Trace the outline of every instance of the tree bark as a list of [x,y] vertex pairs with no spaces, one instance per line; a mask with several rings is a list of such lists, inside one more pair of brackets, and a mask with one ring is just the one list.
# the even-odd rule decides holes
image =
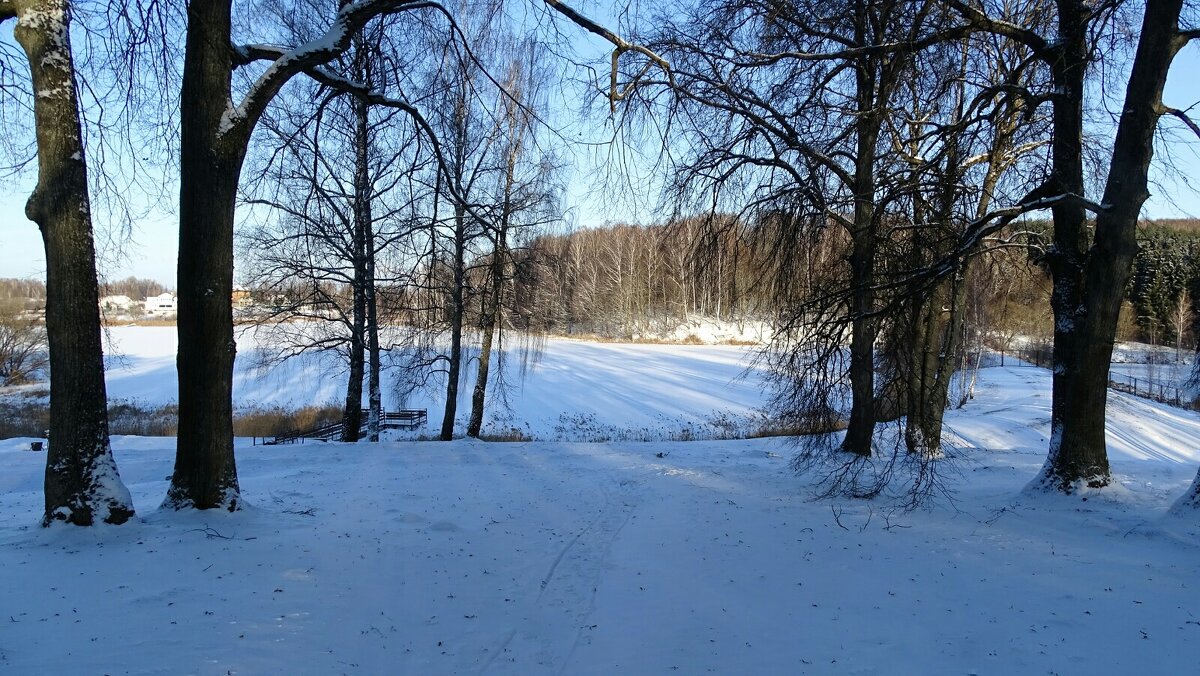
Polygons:
[[[349,443],[358,441],[362,424],[362,401],[365,364],[365,353],[364,334],[366,326],[365,272],[363,263],[360,259],[354,261],[353,305],[349,355],[349,372],[343,412],[341,441]],[[353,235],[356,258],[363,252],[361,226],[356,215]]]
[[106,396],[94,248],[87,175],[70,38],[70,6],[66,0],[27,0],[22,2],[0,3],[0,22],[15,15],[18,21],[13,34],[26,53],[31,73],[38,154],[38,182],[26,205],[26,215],[40,227],[45,249],[47,268],[46,320],[51,375],[49,444],[44,488],[45,496],[43,526],[59,520],[81,526],[92,525],[96,519],[113,524],[124,523],[134,515],[131,497],[121,480],[109,444]]
[[366,125],[367,104],[356,96],[351,103],[355,119],[354,137],[355,141],[355,171],[353,179],[353,191],[352,240],[354,276],[352,288],[353,298],[353,313],[350,342],[348,387],[343,416],[342,442],[355,442],[359,441],[362,424],[362,401],[366,356],[367,308],[367,287],[373,285],[367,274],[367,250],[373,250],[374,242],[368,239],[370,212],[368,149]]
[[[1105,421],[1108,375],[1120,306],[1137,249],[1136,236],[1137,217],[1148,194],[1148,174],[1157,122],[1162,112],[1162,90],[1173,58],[1186,41],[1177,33],[1182,0],[1150,0],[1147,4],[1114,145],[1101,210],[1097,215],[1094,238],[1088,238],[1083,207],[1076,201],[1067,201],[1054,208],[1055,244],[1050,260],[1054,281],[1055,338],[1051,440],[1047,462],[1035,484],[1069,493],[1083,486],[1099,488],[1111,482],[1105,439]],[[1054,68],[1056,88],[1054,158],[1058,192],[1083,195],[1081,138],[1083,77],[1087,56],[1086,18],[1089,7],[1081,3],[1060,0],[1060,34],[1064,56]]]
[[193,2],[188,4],[188,25],[181,97],[180,180],[180,219],[178,275],[178,325],[179,425],[175,468],[164,506],[175,508],[223,508],[234,512],[241,503],[233,447],[232,424],[232,376],[236,350],[232,320],[233,233],[236,193],[247,140],[246,134],[223,128],[222,120],[230,100],[231,64],[231,2]]
[[466,209],[461,205],[455,205],[455,223],[453,273],[453,286],[451,290],[451,302],[450,333],[451,343],[448,358],[448,367],[445,410],[439,438],[444,441],[452,440],[454,431],[461,366],[462,348],[462,337],[465,309],[465,289]]
[[[467,432],[468,436],[477,438],[480,434],[483,418],[494,336],[499,321],[500,309],[500,301],[504,279],[507,231],[507,226],[502,224],[499,229],[489,270],[489,287],[485,298],[481,322],[482,337],[477,369],[477,376],[472,395],[472,407]],[[511,168],[508,178],[511,182]]]
[[1198,472],[1196,477],[1186,493],[1177,500],[1174,504],[1171,511],[1182,514],[1193,514],[1195,510],[1200,509],[1200,472]]
[[233,237],[237,187],[251,134],[269,103],[292,77],[334,59],[350,47],[350,40],[368,21],[382,13],[406,10],[407,6],[397,0],[363,0],[342,6],[325,36],[291,52],[279,52],[263,45],[237,52],[237,65],[261,58],[274,59],[251,86],[238,106],[233,103],[231,84],[235,53],[231,28],[232,0],[210,0],[189,3],[181,98],[180,167],[180,254],[178,270],[179,392],[179,432],[175,468],[164,506],[175,508],[223,508],[232,511],[239,507],[240,496],[233,450],[232,421],[232,376],[236,350],[232,320]]
[[874,354],[878,328],[874,315],[875,296],[873,285],[877,240],[875,209],[875,154],[881,122],[876,106],[876,75],[867,64],[857,64],[857,97],[860,116],[856,122],[857,136],[854,182],[854,214],[849,262],[851,271],[851,333],[849,373],[852,399],[850,415],[842,450],[863,457],[871,456],[876,417],[875,407]]

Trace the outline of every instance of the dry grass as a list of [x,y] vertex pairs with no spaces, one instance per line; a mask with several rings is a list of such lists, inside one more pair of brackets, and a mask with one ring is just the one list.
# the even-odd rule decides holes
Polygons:
[[505,431],[481,433],[479,437],[480,440],[491,442],[528,442],[533,441],[533,438],[521,430],[515,427]]
[[255,409],[236,413],[233,426],[235,436],[247,436],[254,437],[277,436],[288,432],[309,430],[341,421],[343,412],[341,407],[328,406],[311,406],[296,410],[287,410],[280,408]]
[[[291,431],[310,429],[339,421],[343,413],[339,406],[311,406],[296,410],[286,410],[281,408],[255,409],[235,413],[233,426],[234,436],[274,436]],[[111,435],[162,436],[176,436],[178,432],[178,406],[173,404],[156,407],[146,406],[137,402],[117,401],[109,405],[109,430]],[[0,438],[25,437],[45,438],[49,424],[49,407],[46,401],[9,401],[0,403]]]
[[104,326],[111,327],[133,326],[146,327],[173,327],[177,325],[177,320],[173,318],[150,318],[146,319],[103,320]]
[[[563,334],[551,333],[550,337],[576,341],[615,344],[660,345],[704,345],[708,344],[700,337],[694,334],[689,334],[681,338],[671,338],[644,336],[633,337],[629,336],[621,337],[608,336],[594,333],[581,333]],[[748,346],[757,346],[762,343],[756,341],[731,338],[716,343],[723,345]]]
[[763,424],[747,433],[746,438],[792,437],[797,436],[806,436],[820,434],[826,434],[847,429],[849,421],[840,419],[832,424],[823,426],[792,424],[771,421]]
[[0,403],[0,438],[27,437],[44,438],[46,430],[49,426],[49,410],[47,402],[20,402],[18,403],[6,402]]

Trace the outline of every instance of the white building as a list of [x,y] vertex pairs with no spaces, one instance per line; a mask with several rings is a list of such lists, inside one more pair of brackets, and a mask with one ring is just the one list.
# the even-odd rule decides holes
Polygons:
[[164,293],[157,296],[151,297],[147,297],[144,302],[144,311],[147,316],[174,316],[177,311],[177,306],[176,297],[169,293]]

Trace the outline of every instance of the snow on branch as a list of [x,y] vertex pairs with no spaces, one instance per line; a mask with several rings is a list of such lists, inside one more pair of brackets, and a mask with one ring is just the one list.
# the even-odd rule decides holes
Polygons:
[[322,35],[306,43],[286,51],[280,48],[266,45],[239,46],[233,48],[235,65],[258,60],[272,60],[270,64],[254,83],[240,104],[227,110],[223,117],[220,132],[224,135],[237,128],[244,132],[252,128],[270,101],[286,82],[297,74],[324,64],[336,58],[349,48],[353,35],[369,21],[378,16],[425,8],[441,9],[440,3],[414,0],[358,0],[342,5],[329,29]]
[[[545,4],[577,25],[614,45],[611,61],[609,101],[611,109],[615,109],[616,103],[626,98],[655,65],[664,72],[673,88],[674,82],[671,66],[667,60],[645,46],[628,42],[612,31],[598,24],[559,0],[544,0]],[[639,74],[622,90],[618,83],[618,71],[619,57],[628,51],[641,54],[649,60]]]
[[949,0],[947,4],[974,28],[994,34],[1010,38],[1027,46],[1041,58],[1047,60],[1052,57],[1053,45],[1035,32],[1022,26],[1000,19],[993,18],[980,9],[960,0]]

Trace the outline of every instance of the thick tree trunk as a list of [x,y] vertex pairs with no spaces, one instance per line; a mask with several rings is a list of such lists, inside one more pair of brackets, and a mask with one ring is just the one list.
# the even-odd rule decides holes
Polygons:
[[[1136,251],[1136,224],[1142,205],[1148,197],[1148,174],[1163,88],[1171,62],[1183,42],[1177,33],[1182,0],[1150,0],[1146,5],[1142,29],[1128,84],[1094,239],[1088,237],[1082,207],[1071,202],[1055,207],[1055,250],[1050,262],[1054,280],[1055,343],[1051,442],[1047,462],[1036,484],[1070,493],[1083,486],[1102,487],[1111,482],[1105,440],[1105,422],[1108,376],[1120,305]],[[1087,9],[1082,3],[1060,1],[1060,31],[1065,57],[1055,71],[1056,88],[1060,93],[1055,106],[1055,173],[1061,191],[1082,195],[1082,93],[1086,46],[1085,16]]]
[[0,6],[0,22],[13,11],[18,21],[13,33],[28,57],[35,96],[34,109],[38,154],[38,183],[26,206],[26,213],[41,229],[47,262],[46,320],[51,374],[49,445],[46,468],[44,526],[58,520],[86,527],[97,519],[112,524],[122,524],[135,514],[131,498],[119,475],[109,444],[106,396],[94,248],[87,177],[70,40],[70,12],[67,0],[30,0]]
[[190,2],[181,100],[180,177],[180,240],[178,270],[178,325],[179,425],[175,469],[164,506],[182,508],[237,510],[241,502],[233,449],[232,414],[232,376],[236,351],[232,320],[233,233],[236,192],[246,145],[245,135],[231,133],[221,124],[229,101],[231,71],[230,2]]
[[[879,128],[879,116],[864,113],[857,124],[858,132],[854,195],[854,223],[851,235],[852,247],[849,259],[851,271],[851,293],[850,310],[852,318],[849,373],[852,399],[847,431],[842,447],[844,451],[865,457],[871,455],[876,418],[875,407],[874,354],[878,325],[873,313],[875,309],[875,294],[873,289],[876,243],[874,161]],[[859,98],[874,101],[874,80],[859,68]]]
[[[943,423],[961,330],[961,310],[965,300],[965,260],[952,274],[938,281],[925,297],[916,299],[917,308],[913,331],[905,438],[906,449],[911,453],[931,457],[940,453]],[[937,197],[932,212],[932,221],[923,217],[918,220],[918,229],[915,235],[916,254],[923,261],[943,260],[958,237],[954,226],[955,210],[961,178],[960,156],[957,139],[951,137]]]
[[906,447],[909,452],[930,456],[938,453],[940,449],[944,414],[948,399],[949,384],[954,371],[954,356],[958,349],[958,333],[953,308],[962,283],[957,274],[952,277],[941,280],[922,303],[912,357],[914,361],[910,380],[905,437]]

